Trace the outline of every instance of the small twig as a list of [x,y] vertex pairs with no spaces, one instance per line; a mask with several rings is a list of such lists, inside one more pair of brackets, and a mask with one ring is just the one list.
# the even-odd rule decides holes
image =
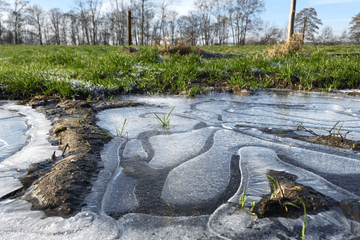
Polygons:
[[297,130],[299,130],[307,132],[313,135],[318,136],[315,132],[310,129],[311,130],[306,129],[303,125],[302,127],[302,123],[297,124],[297,127],[298,125]]
[[62,157],[64,157],[64,154],[66,150],[69,146],[68,143],[65,145],[65,147],[62,153]]
[[329,132],[329,136],[332,136],[332,133],[331,133],[334,128],[335,130],[335,128],[340,121],[339,121],[327,132]]

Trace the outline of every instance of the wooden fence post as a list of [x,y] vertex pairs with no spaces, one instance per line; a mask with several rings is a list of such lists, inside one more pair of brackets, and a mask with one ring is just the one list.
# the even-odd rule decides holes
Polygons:
[[294,26],[295,14],[296,4],[296,0],[291,0],[291,4],[289,20],[288,31],[288,32],[287,36],[289,41],[290,37],[294,34]]
[[127,45],[129,45],[130,47],[131,43],[131,11],[127,11]]

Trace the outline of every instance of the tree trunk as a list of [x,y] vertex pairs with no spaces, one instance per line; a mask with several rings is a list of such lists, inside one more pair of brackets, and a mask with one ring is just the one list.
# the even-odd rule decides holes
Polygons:
[[303,31],[302,38],[303,42],[304,40],[306,27],[306,24],[307,22],[305,18]]
[[40,23],[38,26],[39,37],[40,45],[43,45],[42,38],[42,33]]
[[130,46],[132,42],[131,35],[131,11],[127,11],[127,45],[129,45]]
[[288,33],[287,39],[289,40],[290,38],[294,33],[294,24],[295,14],[296,4],[296,0],[291,0],[291,5],[289,18]]

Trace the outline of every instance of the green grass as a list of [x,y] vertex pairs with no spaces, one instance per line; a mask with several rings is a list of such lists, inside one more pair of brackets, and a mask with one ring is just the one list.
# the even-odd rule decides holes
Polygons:
[[244,206],[247,199],[247,196],[245,196],[246,188],[245,186],[244,189],[244,190],[242,194],[240,195],[239,200],[239,204],[238,206],[234,211],[238,209],[243,210],[244,210],[248,213],[253,216],[255,215],[255,213],[251,211],[254,211],[255,203],[254,199],[251,203],[251,207],[252,206],[250,210],[250,211]]
[[85,115],[81,120],[79,117],[77,124],[77,126],[81,126],[82,123],[86,117]]
[[[161,56],[164,61],[160,61],[156,47],[150,46],[136,46],[139,52],[131,54],[119,51],[119,46],[48,46],[16,45],[2,45],[0,52],[0,94],[5,91],[26,97],[32,97],[38,95],[50,96],[56,94],[64,98],[88,97],[110,95],[119,92],[127,93],[132,91],[155,94],[165,92],[184,92],[190,95],[202,92],[201,88],[190,83],[198,76],[205,73],[209,76],[208,83],[216,79],[223,79],[232,85],[241,87],[248,86],[264,88],[268,87],[271,81],[269,72],[278,79],[285,79],[290,80],[292,74],[299,76],[301,84],[305,90],[311,90],[314,86],[327,91],[334,89],[353,88],[359,88],[358,78],[360,71],[360,46],[318,46],[319,52],[312,46],[304,46],[304,51],[312,55],[291,55],[269,59],[261,52],[272,46],[205,46],[199,48],[211,52],[216,52],[233,55],[233,58],[205,59],[196,54],[187,55],[183,56],[179,54]],[[255,78],[251,69],[263,70],[262,78]],[[336,57],[329,56],[330,53],[350,53],[346,56]]]
[[160,124],[161,125],[164,127],[171,125],[170,124],[170,116],[175,107],[174,106],[171,110],[169,109],[165,115],[164,115],[162,120],[158,115],[154,113],[156,117]]
[[[125,119],[122,126],[121,130],[119,129],[115,126],[116,134],[118,137],[123,138],[124,136],[125,131],[124,133],[124,131],[126,127],[128,124],[126,117]],[[128,134],[126,131],[127,137],[128,139]]]

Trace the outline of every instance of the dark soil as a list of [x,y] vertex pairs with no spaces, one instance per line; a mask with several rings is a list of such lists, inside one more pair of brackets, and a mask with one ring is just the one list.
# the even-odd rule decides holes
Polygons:
[[[339,206],[340,203],[329,197],[323,195],[312,188],[311,187],[302,185],[295,182],[298,177],[289,173],[270,170],[267,174],[278,181],[279,185],[275,184],[278,191],[274,194],[273,182],[269,181],[269,186],[272,190],[271,194],[264,196],[262,200],[255,204],[255,212],[259,218],[268,217],[289,217],[294,219],[304,215],[304,211],[302,203],[300,200],[301,198],[305,204],[307,213],[311,214],[330,210],[334,206]],[[291,206],[289,202],[299,207]],[[280,194],[280,187],[283,195]]]
[[[292,138],[313,143],[324,145],[341,148],[346,149],[351,149],[354,151],[360,151],[359,142],[357,141],[347,139],[343,136],[332,135],[325,135],[303,136],[299,136],[295,131],[290,129],[285,129],[265,128],[260,130],[263,131],[261,132],[268,134],[272,134],[276,136]],[[304,128],[305,130],[303,131],[312,132],[313,134],[313,131]]]
[[100,153],[104,145],[111,140],[110,136],[96,125],[96,115],[99,111],[110,108],[117,108],[140,105],[132,102],[118,101],[108,101],[98,100],[93,102],[89,102],[82,100],[73,101],[67,100],[64,101],[57,98],[49,99],[45,99],[38,97],[27,103],[26,103],[39,111],[44,113],[53,123],[54,129],[49,140],[52,144],[59,145],[59,149],[63,151],[63,155],[59,156],[51,155],[47,161],[32,165],[28,171],[26,177],[20,179],[24,187],[20,190],[5,197],[11,198],[20,197],[32,203],[32,210],[43,210],[47,216],[58,216],[69,217],[74,215],[81,210],[84,198],[90,193],[93,182],[97,179],[97,175],[102,166]]

